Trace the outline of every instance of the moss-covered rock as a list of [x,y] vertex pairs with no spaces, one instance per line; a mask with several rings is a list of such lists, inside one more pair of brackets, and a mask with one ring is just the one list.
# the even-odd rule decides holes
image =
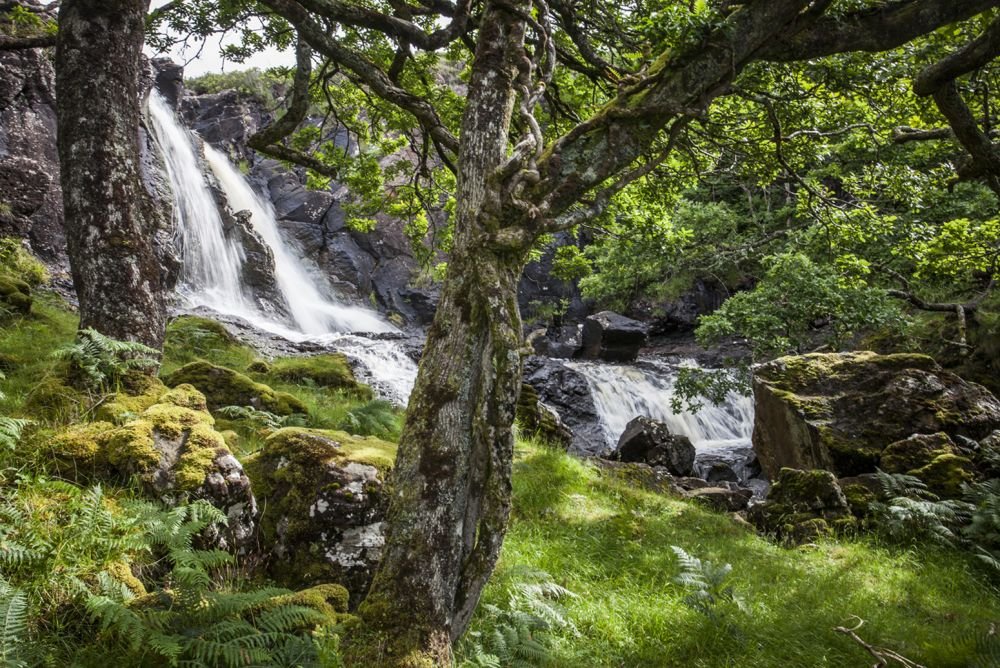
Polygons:
[[242,373],[204,361],[197,361],[185,365],[166,377],[165,383],[173,388],[185,384],[193,386],[204,394],[209,408],[213,410],[229,405],[248,406],[280,415],[289,415],[295,413],[307,413],[308,409],[299,399],[288,393],[276,391],[264,384],[256,382]]
[[763,533],[775,536],[787,542],[795,544],[829,533],[833,526],[844,529],[853,526],[854,522],[848,502],[835,477],[831,472],[823,470],[803,470],[783,468],[779,472],[768,493],[766,500],[750,508],[747,519]]
[[103,463],[103,450],[106,434],[116,428],[114,424],[103,421],[77,424],[49,439],[49,452],[60,473],[72,477],[93,475]]
[[753,443],[765,472],[773,478],[782,467],[831,470],[842,477],[875,471],[887,446],[916,434],[945,434],[979,439],[1000,426],[1000,401],[981,386],[964,380],[940,368],[930,357],[914,354],[879,355],[870,351],[785,357],[763,365],[755,371],[754,390],[756,407]]
[[127,563],[118,561],[108,564],[104,570],[129,590],[133,596],[140,597],[147,595],[147,591],[144,585],[138,577],[136,577],[131,568]]
[[339,582],[351,592],[352,602],[357,603],[367,589],[380,556],[383,542],[382,525],[388,499],[383,486],[396,454],[396,445],[372,437],[360,438],[336,431],[285,428],[267,437],[261,450],[246,461],[247,471],[264,509],[261,519],[261,540],[271,551],[270,573],[275,579],[290,586],[311,585],[324,582]]
[[33,300],[31,294],[31,289],[28,283],[17,278],[6,274],[0,274],[0,305],[11,311],[23,314],[30,313]]
[[973,482],[975,475],[975,467],[970,459],[951,453],[946,453],[937,456],[931,462],[920,468],[912,470],[909,474],[915,476],[925,483],[930,491],[942,498],[953,499],[963,497],[962,485]]
[[895,442],[886,447],[881,456],[880,468],[889,473],[905,473],[926,466],[938,456],[946,454],[955,454],[955,444],[949,436],[942,432],[932,434],[915,434],[906,439]]
[[278,358],[271,363],[268,375],[276,379],[293,382],[309,381],[321,387],[343,390],[363,399],[371,399],[374,395],[369,387],[358,382],[346,357],[340,353],[327,353],[306,357]]
[[246,371],[250,373],[267,374],[271,371],[271,366],[267,361],[261,360],[255,360],[246,367]]
[[151,406],[158,402],[167,388],[157,378],[150,378],[149,382],[141,392],[133,392],[121,391],[99,404],[95,409],[95,417],[100,420],[104,420],[120,425],[134,419]]
[[348,616],[349,592],[341,585],[333,583],[325,583],[279,597],[276,602],[281,604],[302,606],[313,609],[321,614],[327,619],[329,624],[336,624],[341,622]]
[[75,419],[87,409],[89,402],[84,394],[69,385],[63,378],[53,375],[42,379],[28,392],[24,406],[24,411],[35,417],[59,423],[66,423]]

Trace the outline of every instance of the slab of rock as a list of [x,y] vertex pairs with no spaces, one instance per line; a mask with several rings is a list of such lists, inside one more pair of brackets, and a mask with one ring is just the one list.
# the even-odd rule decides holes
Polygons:
[[688,492],[688,497],[699,503],[718,511],[729,512],[734,512],[746,509],[754,493],[748,489],[739,488],[735,489],[724,487],[706,487]]
[[587,380],[583,375],[558,361],[539,357],[530,357],[525,360],[523,380],[535,390],[540,400],[555,410],[573,435],[569,451],[574,454],[589,456],[601,456],[607,454],[609,449]]
[[533,387],[523,383],[517,406],[516,418],[524,434],[536,437],[551,444],[566,449],[572,444],[573,435],[569,428],[565,425],[556,411],[541,401]]
[[683,476],[690,476],[694,470],[695,448],[687,436],[671,434],[666,425],[650,418],[641,416],[630,421],[619,439],[612,458],[626,462],[642,462],[655,466],[664,466],[672,475]]
[[647,342],[648,327],[643,323],[610,311],[604,311],[586,318],[583,325],[581,357],[616,362],[630,362],[636,359],[640,350]]
[[833,473],[823,470],[802,470],[782,468],[776,477],[764,502],[751,507],[748,512],[748,519],[759,531],[795,544],[812,540],[821,536],[832,534],[834,530],[843,530],[855,527],[855,521],[846,497]]
[[916,434],[933,434],[942,432],[954,438],[960,436],[978,440],[1000,427],[1000,401],[983,387],[943,370],[928,356],[913,354],[880,355],[871,352],[835,353],[781,358],[762,366],[754,373],[755,419],[753,443],[764,471],[773,479],[782,467],[833,470],[839,477],[874,472],[888,446]]

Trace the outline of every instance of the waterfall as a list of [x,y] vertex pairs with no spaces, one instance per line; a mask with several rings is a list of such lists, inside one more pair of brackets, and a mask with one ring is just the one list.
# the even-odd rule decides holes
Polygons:
[[[707,404],[695,413],[686,411],[674,413],[671,406],[677,374],[673,368],[662,363],[646,362],[643,367],[589,362],[568,362],[567,366],[579,372],[587,381],[609,446],[614,447],[629,421],[638,416],[645,416],[666,424],[672,433],[688,436],[699,452],[749,446],[753,425],[753,402],[751,398],[733,394],[720,407]],[[685,365],[694,364],[688,360]]]
[[[406,402],[416,377],[416,365],[394,342],[357,337],[350,332],[396,332],[395,328],[369,309],[338,303],[321,281],[308,272],[299,254],[281,234],[271,202],[254,191],[249,182],[221,152],[202,141],[180,124],[174,113],[155,90],[150,95],[149,107],[155,133],[162,151],[175,202],[175,220],[183,261],[179,292],[190,307],[202,306],[249,321],[253,326],[296,342],[310,341],[341,351],[361,363],[366,371],[362,375],[385,397],[403,406]],[[274,256],[276,284],[289,309],[292,321],[285,324],[262,312],[243,286],[241,269],[246,258],[239,243],[225,234],[224,224],[203,169],[206,164],[234,211],[250,211],[252,225]],[[204,160],[199,159],[199,148],[203,151]]]

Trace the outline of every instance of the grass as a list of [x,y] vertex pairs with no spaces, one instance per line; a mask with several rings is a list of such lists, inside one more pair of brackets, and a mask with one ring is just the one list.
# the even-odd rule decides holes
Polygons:
[[[1000,598],[982,570],[964,554],[936,549],[880,545],[875,539],[829,541],[790,550],[768,542],[724,514],[707,511],[691,503],[643,491],[627,480],[604,473],[589,464],[531,442],[519,444],[514,476],[514,511],[495,582],[508,570],[526,567],[544,570],[578,596],[563,603],[579,635],[561,635],[555,643],[556,666],[748,666],[761,667],[866,665],[867,655],[846,636],[833,632],[834,626],[853,625],[852,614],[867,620],[859,634],[868,642],[891,648],[912,659],[934,667],[969,666],[961,640],[986,631],[990,622],[1000,620]],[[733,611],[728,625],[717,623],[683,604],[688,592],[672,581],[679,572],[673,544],[702,559],[734,566],[730,581],[749,606],[747,612]],[[502,606],[505,592],[498,584],[489,586],[483,600]]]

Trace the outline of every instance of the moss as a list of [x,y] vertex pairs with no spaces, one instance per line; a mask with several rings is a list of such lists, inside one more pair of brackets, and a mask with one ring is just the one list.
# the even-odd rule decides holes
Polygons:
[[175,478],[177,489],[183,492],[191,492],[202,486],[207,475],[213,467],[216,456],[229,454],[224,438],[209,426],[204,424],[198,424],[191,427],[190,432],[185,442],[184,450],[174,468]]
[[54,436],[50,441],[51,455],[57,464],[92,467],[96,467],[101,458],[104,436],[109,432],[115,429],[115,425],[109,422],[99,421],[88,423],[78,424]]
[[210,426],[214,425],[214,418],[207,412],[164,403],[157,403],[152,406],[141,415],[141,419],[152,423],[155,428],[165,436],[169,438],[178,438],[183,431],[201,425]]
[[246,367],[246,371],[252,373],[267,374],[271,371],[271,367],[269,363],[263,360],[255,360]]
[[280,602],[286,604],[298,605],[311,608],[323,614],[335,623],[340,620],[342,614],[348,611],[349,592],[340,584],[329,583],[319,585],[281,597]]
[[307,407],[299,399],[287,393],[277,392],[268,386],[254,381],[246,375],[225,367],[218,366],[204,361],[197,361],[188,364],[168,375],[165,381],[172,388],[184,384],[190,384],[204,394],[208,407],[214,410],[229,405],[248,406],[282,415],[308,412]]
[[294,458],[306,458],[322,462],[333,461],[339,464],[354,462],[370,465],[378,469],[383,476],[389,472],[394,464],[397,451],[396,444],[373,437],[356,437],[341,431],[331,430],[320,430],[292,427],[275,431],[265,441],[265,449],[270,456]]
[[345,390],[363,399],[371,399],[373,395],[371,389],[357,381],[346,357],[340,353],[331,353],[305,357],[279,358],[272,362],[269,375],[280,380],[293,382],[310,381],[322,387]]
[[147,595],[147,590],[141,581],[134,574],[131,568],[127,563],[118,561],[108,564],[104,570],[114,578],[124,585],[135,597],[142,597]]
[[153,424],[146,420],[135,420],[123,426],[110,431],[103,436],[104,456],[108,463],[120,471],[127,473],[144,473],[150,471],[159,464],[161,456],[155,445],[153,437]]
[[941,455],[954,453],[954,443],[947,434],[940,432],[932,435],[923,435],[917,434],[905,439],[893,443],[886,447],[882,454],[879,465],[881,469],[889,473],[903,473],[926,466],[937,457]]
[[88,402],[85,395],[67,384],[64,379],[57,376],[48,376],[42,380],[29,391],[24,406],[24,411],[34,417],[59,422],[67,422],[76,418],[86,409]]
[[853,513],[859,517],[867,515],[871,504],[877,500],[875,493],[863,484],[854,483],[843,485],[842,490]]
[[25,282],[15,277],[5,274],[0,274],[0,305],[3,305],[12,310],[26,315],[30,313],[33,301],[30,286]]
[[196,411],[208,411],[206,397],[193,386],[189,384],[181,384],[166,392],[159,398],[159,403],[171,404],[175,406],[186,408]]
[[219,432],[223,438],[226,445],[233,453],[239,450],[241,445],[241,437],[237,432],[231,429],[226,429]]
[[95,410],[95,417],[100,420],[105,420],[118,424],[122,424],[138,416],[160,400],[161,395],[166,391],[166,387],[158,379],[152,378],[142,393],[118,392],[110,399],[100,404]]
[[962,494],[962,485],[973,481],[974,466],[968,458],[949,453],[939,455],[924,467],[910,471],[909,474],[917,477],[925,483],[930,491],[944,498],[960,498]]

